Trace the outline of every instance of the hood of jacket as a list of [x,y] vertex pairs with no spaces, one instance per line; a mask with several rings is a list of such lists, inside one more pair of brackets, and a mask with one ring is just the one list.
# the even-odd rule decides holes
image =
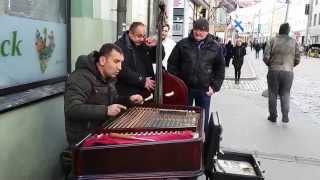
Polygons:
[[119,40],[119,41],[123,44],[129,49],[133,49],[134,45],[132,41],[130,40],[129,35],[129,31],[125,31],[122,36]]
[[99,73],[95,63],[94,56],[93,58],[93,53],[88,54],[90,55],[83,55],[79,56],[76,62],[75,67],[76,70],[81,69],[86,69],[93,73],[95,75],[99,75],[100,77],[100,73]]

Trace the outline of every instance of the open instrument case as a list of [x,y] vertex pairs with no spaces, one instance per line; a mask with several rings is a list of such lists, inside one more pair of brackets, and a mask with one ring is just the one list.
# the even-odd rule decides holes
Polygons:
[[251,154],[236,152],[220,151],[220,143],[221,139],[222,129],[219,118],[218,113],[214,114],[212,113],[209,120],[209,124],[206,133],[206,138],[204,146],[204,160],[205,174],[208,180],[264,180],[260,167],[253,155]]
[[[183,106],[163,105],[152,105],[146,106],[142,106],[143,107],[158,109],[162,113],[168,111],[169,114],[176,112],[182,116],[181,112],[185,111],[189,112],[196,113],[198,118],[197,122],[195,126],[172,127],[164,126],[166,127],[153,126],[126,128],[109,129],[106,125],[103,129],[91,134],[77,144],[73,151],[73,167],[71,179],[83,180],[86,179],[158,179],[188,177],[196,177],[203,174],[203,146],[204,142],[203,117],[204,111],[198,107]],[[128,144],[104,145],[85,147],[83,145],[87,139],[100,134],[110,133],[114,132],[118,133],[127,132],[148,132],[152,131],[161,132],[170,130],[177,131],[190,130],[198,135],[189,139],[163,141],[134,143]],[[124,113],[130,114],[130,109]],[[142,116],[138,116],[138,119],[143,119]],[[118,117],[115,121],[119,120]],[[131,115],[129,118],[133,118]]]

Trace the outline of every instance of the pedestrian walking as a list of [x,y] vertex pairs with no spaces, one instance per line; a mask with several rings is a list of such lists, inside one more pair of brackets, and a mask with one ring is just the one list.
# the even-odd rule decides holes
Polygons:
[[254,43],[254,47],[256,54],[256,59],[259,59],[259,53],[261,49],[261,47],[259,43],[257,42]]
[[261,46],[262,46],[262,51],[264,55],[266,44],[268,43],[264,42],[263,42]]
[[229,67],[230,61],[233,55],[233,45],[231,41],[232,40],[229,40],[225,47],[226,51],[225,60],[226,63],[226,67]]
[[246,50],[245,46],[242,45],[241,40],[237,40],[236,43],[236,45],[233,50],[233,59],[232,63],[234,67],[235,71],[235,84],[239,84],[240,83],[241,69],[243,64],[244,58],[244,57],[246,54]]
[[268,42],[266,46],[263,60],[268,67],[268,72],[267,76],[269,99],[268,98],[269,110],[269,115],[268,120],[272,122],[277,122],[277,95],[281,96],[280,97],[282,116],[282,121],[285,123],[289,122],[289,116],[290,92],[293,80],[293,68],[299,64],[300,60],[300,55],[299,48],[298,44],[295,39],[289,37],[290,27],[288,23],[285,23],[280,26],[279,33],[276,37],[272,38],[270,42]]

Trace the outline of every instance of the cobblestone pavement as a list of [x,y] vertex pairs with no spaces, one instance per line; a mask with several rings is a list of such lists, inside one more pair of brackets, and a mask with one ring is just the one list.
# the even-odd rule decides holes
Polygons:
[[241,79],[240,84],[235,84],[234,80],[225,80],[223,84],[222,89],[233,89],[247,91],[257,92],[261,92],[267,88],[267,83],[262,80],[242,80]]
[[319,72],[320,66],[320,59],[309,58],[303,57],[302,60],[301,64],[295,69],[295,74],[293,88],[293,102],[297,104],[303,111],[304,112],[309,114],[315,118],[320,125],[320,70]]
[[[301,64],[296,67],[294,71],[294,79],[291,96],[292,102],[296,104],[300,107],[303,112],[307,113],[313,117],[320,124],[320,105],[320,66],[320,59],[311,58],[307,58],[303,55],[301,58]],[[244,71],[243,76],[244,76],[239,85],[236,85],[233,80],[229,78],[225,80],[222,89],[239,90],[239,93],[244,93],[248,92],[255,93],[260,96],[263,91],[267,89],[267,83],[266,79],[267,69],[262,60],[262,56],[260,59],[254,59],[254,53],[247,49],[248,54],[245,57],[245,61],[248,61],[250,66],[254,69],[256,78],[252,78],[252,74],[245,73],[251,71]]]

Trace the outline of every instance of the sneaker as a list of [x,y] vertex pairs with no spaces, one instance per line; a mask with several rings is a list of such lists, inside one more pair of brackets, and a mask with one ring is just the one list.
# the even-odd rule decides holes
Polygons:
[[283,116],[282,119],[283,124],[284,123],[288,123],[289,121],[289,117],[287,116]]
[[268,120],[272,122],[276,122],[277,120],[277,116],[271,115],[269,117],[268,115]]

